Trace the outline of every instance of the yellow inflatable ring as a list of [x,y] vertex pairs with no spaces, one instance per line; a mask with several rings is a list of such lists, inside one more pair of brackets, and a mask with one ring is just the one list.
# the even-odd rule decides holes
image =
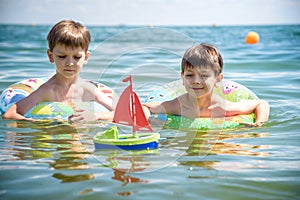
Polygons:
[[[8,108],[14,104],[27,96],[38,88],[49,79],[45,78],[30,78],[32,79],[27,79],[13,84],[2,91],[0,98],[0,114],[4,114]],[[72,107],[63,103],[59,102],[42,102],[35,106],[28,111],[24,116],[29,118],[40,119],[49,119],[58,118],[63,120],[69,118],[67,117],[74,112]],[[113,94],[114,94],[113,90],[105,85],[98,82],[93,81],[89,81],[97,87],[103,93],[110,98],[113,98]],[[94,107],[95,107],[97,111],[108,111],[105,107],[95,103]]]

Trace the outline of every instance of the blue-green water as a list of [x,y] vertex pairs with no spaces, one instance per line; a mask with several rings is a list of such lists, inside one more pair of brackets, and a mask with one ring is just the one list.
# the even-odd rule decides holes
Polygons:
[[[188,132],[156,128],[166,140],[161,141],[159,150],[140,152],[116,151],[94,151],[92,138],[96,133],[105,129],[105,125],[98,123],[70,125],[64,124],[20,122],[0,119],[0,199],[183,199],[299,199],[300,177],[300,94],[300,25],[287,26],[179,27],[156,27],[152,28],[134,27],[89,27],[93,38],[90,48],[92,54],[88,64],[83,68],[82,77],[93,80],[99,80],[112,88],[119,94],[126,86],[119,81],[129,74],[133,75],[135,88],[141,99],[145,98],[153,89],[179,78],[181,57],[186,49],[194,44],[205,42],[215,44],[222,53],[225,64],[224,71],[226,78],[240,83],[251,89],[262,99],[269,101],[271,107],[270,120],[266,125],[260,128],[250,128],[232,131]],[[47,47],[46,36],[51,26],[19,26],[1,25],[0,30],[0,91],[15,82],[29,78],[51,76],[54,72],[54,66],[48,62],[46,53]],[[262,39],[257,45],[245,45],[244,38],[248,31],[257,31]]]

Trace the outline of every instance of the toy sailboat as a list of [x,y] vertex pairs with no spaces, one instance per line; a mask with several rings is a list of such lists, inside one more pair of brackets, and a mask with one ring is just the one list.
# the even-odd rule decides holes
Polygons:
[[[97,133],[93,138],[95,146],[95,149],[114,149],[118,148],[128,150],[135,150],[154,149],[158,147],[158,140],[160,137],[160,133],[154,133],[143,111],[142,106],[139,99],[137,95],[133,90],[132,85],[132,75],[124,79],[123,82],[127,82],[130,81],[130,85],[125,89],[121,95],[116,107],[113,120],[114,123],[132,126],[132,134],[118,134],[118,129],[116,125],[113,126],[104,132]],[[141,133],[137,134],[137,131],[148,131],[148,133]]]

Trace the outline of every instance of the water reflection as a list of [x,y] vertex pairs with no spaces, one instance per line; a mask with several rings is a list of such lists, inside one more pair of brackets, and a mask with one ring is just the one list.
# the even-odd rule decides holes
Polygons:
[[[213,178],[217,176],[218,170],[232,170],[237,171],[241,169],[254,167],[252,165],[263,167],[262,163],[241,163],[238,157],[243,156],[265,157],[269,155],[265,150],[269,146],[254,144],[250,141],[257,139],[268,137],[268,133],[256,132],[253,131],[243,130],[232,132],[209,131],[207,132],[187,132],[171,130],[160,130],[161,136],[167,139],[160,142],[159,149],[152,151],[134,151],[112,150],[102,151],[104,150],[97,150],[93,154],[102,167],[112,168],[113,172],[111,179],[120,182],[124,188],[122,192],[118,191],[117,194],[121,196],[131,196],[133,192],[129,189],[125,190],[125,187],[132,183],[146,184],[152,182],[140,173],[153,172],[159,170],[165,167],[178,165],[187,166],[189,171],[197,171],[196,174],[189,175],[188,178],[197,179],[202,179]],[[238,161],[234,162],[226,160],[226,156],[235,156]]]
[[131,175],[126,175],[128,174],[124,171],[116,169],[113,169],[114,173],[114,177],[113,175],[112,179],[115,180],[122,182],[122,186],[124,186],[128,184],[129,183],[147,183],[150,181],[146,180],[143,180],[139,178],[135,177],[134,177]]
[[[243,131],[231,132],[223,132],[212,131],[208,132],[197,132],[191,144],[183,157],[179,161],[180,164],[185,166],[200,167],[208,169],[226,169],[231,167],[233,170],[235,163],[226,164],[226,159],[222,163],[220,160],[224,159],[224,155],[235,156],[239,157],[240,156],[245,156],[264,157],[268,156],[268,152],[264,151],[269,147],[266,145],[254,145],[246,142],[252,141],[248,139],[263,138],[268,137],[268,133],[254,132]],[[239,162],[239,166],[235,168],[244,167],[248,164],[243,165]],[[221,157],[217,159],[216,157]]]
[[213,131],[215,132],[209,131],[211,132],[197,132],[192,143],[187,151],[187,156],[203,156],[215,154],[220,154],[241,155],[262,156],[266,156],[265,152],[258,152],[253,149],[264,149],[268,147],[264,145],[255,145],[240,143],[241,140],[237,140],[235,139],[258,138],[263,138],[268,136],[268,133],[250,132],[240,132],[242,133],[234,132],[221,132]]
[[94,178],[94,175],[92,174],[86,174],[72,175],[68,175],[60,173],[54,173],[52,177],[53,177],[62,181],[63,182],[78,182],[90,180]]
[[[131,175],[129,175],[124,171],[116,169],[113,169],[113,174],[115,175],[111,178],[114,180],[120,181],[122,184],[122,186],[125,186],[130,183],[146,183],[150,182],[148,180],[144,180],[140,178],[135,177]],[[130,191],[123,191],[121,192],[117,192],[118,195],[123,196],[129,196],[133,193]]]
[[[138,173],[151,172],[172,165],[177,165],[188,166],[189,169],[196,168],[202,168],[212,170],[218,169],[225,170],[237,170],[244,168],[251,167],[250,163],[241,163],[239,160],[235,163],[226,161],[224,155],[238,157],[243,156],[264,157],[268,156],[268,146],[251,142],[255,139],[268,137],[268,133],[258,132],[252,132],[248,130],[244,130],[233,132],[220,132],[216,131],[200,132],[187,132],[171,130],[161,130],[160,133],[166,140],[160,141],[160,148],[155,150],[135,151],[113,150],[92,150],[93,144],[91,139],[94,134],[99,131],[99,127],[94,124],[93,126],[82,126],[59,123],[35,123],[18,121],[6,124],[10,128],[4,131],[4,142],[1,152],[1,161],[28,160],[38,160],[39,163],[46,163],[50,168],[55,170],[52,176],[64,183],[83,181],[94,179],[94,174],[83,170],[87,169],[103,167],[112,169],[113,174],[111,179],[122,183],[122,186],[126,186],[131,183],[147,183],[150,181],[139,177]],[[130,195],[129,191],[118,195]],[[202,177],[209,177],[206,173]],[[70,171],[68,170],[78,170],[80,171]]]
[[156,168],[155,164],[159,163],[156,158],[159,158],[159,151],[158,149],[150,150],[128,151],[124,151],[126,150],[118,149],[120,150],[96,150],[93,156],[99,164],[99,166],[104,167],[112,168],[116,171],[121,171],[118,173],[133,173],[146,172],[150,170],[152,170]]
[[[98,163],[99,162],[101,167],[107,167],[113,169],[113,175],[110,179],[121,182],[123,187],[124,187],[131,183],[147,183],[150,181],[138,177],[138,173],[146,172],[150,169],[155,168],[154,163],[152,159],[159,158],[159,149],[151,150],[131,151],[127,151],[120,149],[117,150],[95,150],[94,157]],[[129,191],[125,191],[117,192],[118,195],[123,196],[130,196],[134,192],[127,190]]]
[[[15,121],[6,125],[11,129],[16,131],[5,131],[4,137],[4,146],[2,149],[2,153],[6,152],[6,160],[38,160],[39,163],[47,163],[50,168],[57,170],[77,170],[88,169],[89,165],[85,158],[91,153],[86,148],[80,137],[80,131],[86,131],[87,127],[83,128],[65,123],[53,122],[33,122]],[[80,174],[71,175],[55,172],[52,177],[56,178],[64,182],[73,182],[89,180],[95,177],[91,174],[85,174],[81,172]]]

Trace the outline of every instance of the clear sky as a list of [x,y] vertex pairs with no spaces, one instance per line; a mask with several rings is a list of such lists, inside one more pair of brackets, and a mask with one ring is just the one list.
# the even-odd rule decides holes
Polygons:
[[181,25],[250,25],[273,24],[300,24],[300,0],[0,0],[0,23],[27,24],[47,24],[51,25],[62,19],[73,19],[81,22],[87,25]]

